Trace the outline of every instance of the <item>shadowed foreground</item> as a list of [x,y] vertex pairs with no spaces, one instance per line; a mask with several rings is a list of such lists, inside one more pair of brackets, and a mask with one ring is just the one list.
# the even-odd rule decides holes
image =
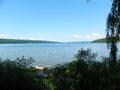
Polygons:
[[117,62],[115,66],[111,70],[109,63],[109,59],[107,58],[102,58],[104,59],[100,62],[96,60],[96,53],[92,53],[90,49],[85,50],[81,49],[82,50],[79,50],[77,55],[75,56],[75,60],[69,63],[53,68],[46,68],[43,70],[37,70],[34,68],[32,66],[33,59],[31,58],[25,59],[24,57],[20,58],[18,58],[14,61],[8,60],[0,61],[0,90],[119,90],[120,88],[120,60],[117,60]]

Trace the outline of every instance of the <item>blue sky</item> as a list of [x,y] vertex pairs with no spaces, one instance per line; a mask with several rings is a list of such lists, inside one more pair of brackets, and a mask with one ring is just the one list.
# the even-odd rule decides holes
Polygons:
[[99,38],[105,37],[106,19],[109,12],[110,12],[112,0],[93,0],[89,3],[85,2],[88,0],[0,0],[0,38],[7,38],[24,39],[45,40],[64,41],[86,41],[93,40]]

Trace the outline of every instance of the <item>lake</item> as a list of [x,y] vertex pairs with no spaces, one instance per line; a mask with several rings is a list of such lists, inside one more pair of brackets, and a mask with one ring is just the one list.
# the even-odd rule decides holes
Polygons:
[[0,44],[0,56],[3,60],[4,59],[8,58],[14,60],[15,58],[25,56],[25,58],[32,57],[35,61],[35,63],[34,64],[38,66],[45,66],[57,64],[61,64],[72,61],[73,59],[74,61],[74,56],[77,54],[78,50],[82,48],[84,49],[91,48],[92,50],[92,52],[97,52],[98,54],[98,55],[97,59],[100,60],[101,56],[108,56],[109,54],[109,52],[107,48],[105,43],[40,43],[42,44],[38,43],[40,44]]

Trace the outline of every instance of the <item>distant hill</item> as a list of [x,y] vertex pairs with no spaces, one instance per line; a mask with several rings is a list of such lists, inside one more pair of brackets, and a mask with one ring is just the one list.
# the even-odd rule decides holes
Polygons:
[[[106,38],[103,38],[99,39],[92,41],[92,43],[106,43]],[[120,42],[120,37],[119,40],[118,42]]]
[[106,39],[104,38],[100,38],[102,39],[98,39],[91,42],[93,43],[106,43]]
[[51,41],[39,40],[26,40],[14,39],[2,39],[1,37],[0,42],[0,44],[4,44],[13,43],[56,43],[58,42]]

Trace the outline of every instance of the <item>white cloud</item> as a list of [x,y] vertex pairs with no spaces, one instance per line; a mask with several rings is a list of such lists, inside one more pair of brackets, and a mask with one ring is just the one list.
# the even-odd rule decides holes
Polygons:
[[9,38],[9,35],[4,34],[0,34],[0,38]]
[[89,41],[101,38],[104,38],[106,36],[103,34],[97,33],[94,33],[90,34],[86,35],[88,34],[73,34],[73,38],[74,37],[78,39],[84,41]]
[[46,40],[38,37],[15,37],[4,34],[0,34],[0,38],[9,39],[16,39],[29,40]]
[[100,37],[102,35],[97,33],[92,33],[92,35],[96,37]]
[[44,40],[44,39],[36,37],[16,37],[18,38],[14,38],[16,39],[29,40]]
[[79,35],[75,34],[72,35],[76,38],[79,38]]

